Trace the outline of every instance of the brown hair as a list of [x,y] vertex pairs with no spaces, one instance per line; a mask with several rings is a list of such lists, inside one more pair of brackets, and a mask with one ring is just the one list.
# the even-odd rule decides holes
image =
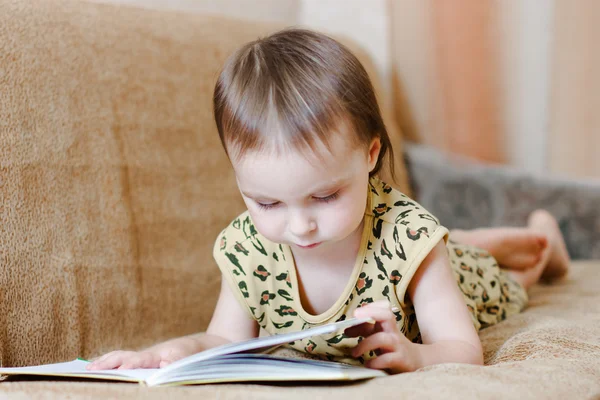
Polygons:
[[216,83],[213,99],[214,115],[221,141],[228,156],[234,148],[238,156],[249,150],[260,150],[268,143],[280,142],[303,151],[316,149],[316,137],[330,150],[328,138],[332,130],[339,129],[342,122],[348,123],[355,143],[368,146],[374,138],[380,137],[381,149],[377,163],[371,175],[378,173],[387,152],[391,171],[394,176],[393,150],[379,109],[374,90],[366,71],[357,58],[344,46],[326,35],[303,29],[287,29],[246,44],[229,57]]

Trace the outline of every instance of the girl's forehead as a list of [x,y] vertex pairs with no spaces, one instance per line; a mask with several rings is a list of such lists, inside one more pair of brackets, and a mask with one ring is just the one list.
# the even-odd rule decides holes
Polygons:
[[291,150],[279,151],[267,150],[247,151],[232,162],[236,173],[241,173],[244,175],[253,174],[255,171],[263,174],[268,173],[285,173],[289,175],[295,175],[297,171],[307,172],[311,170],[315,172],[331,171],[343,166],[348,162],[352,155],[350,152],[346,152],[341,149],[333,149],[330,151],[311,152],[289,149]]
[[232,161],[239,187],[245,192],[257,193],[269,197],[282,197],[297,192],[307,192],[314,188],[320,187],[329,182],[338,182],[354,175],[364,168],[366,158],[359,149],[333,146],[331,150],[320,154],[306,154],[300,150],[282,152],[248,151],[238,158],[237,163]]

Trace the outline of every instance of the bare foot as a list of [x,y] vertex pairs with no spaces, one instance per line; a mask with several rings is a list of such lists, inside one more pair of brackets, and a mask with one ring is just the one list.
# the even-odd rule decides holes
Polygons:
[[528,226],[538,231],[546,234],[548,239],[550,255],[548,262],[541,276],[541,280],[548,282],[564,277],[568,272],[570,260],[562,234],[555,218],[548,212],[540,209],[531,213],[528,219]]
[[451,239],[464,244],[469,244],[487,250],[498,262],[503,268],[522,270],[532,268],[541,260],[542,254],[547,245],[547,238],[545,234],[533,229],[530,227],[520,228],[502,227],[500,228],[485,228],[466,231],[458,230],[451,231]]

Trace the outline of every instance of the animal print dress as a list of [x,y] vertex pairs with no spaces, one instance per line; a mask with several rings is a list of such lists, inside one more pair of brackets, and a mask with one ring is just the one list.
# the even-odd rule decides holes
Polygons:
[[[270,334],[290,332],[345,319],[355,309],[367,303],[385,299],[398,309],[395,313],[397,323],[402,333],[413,342],[419,343],[421,339],[414,308],[406,294],[409,283],[422,261],[440,240],[445,240],[453,272],[475,326],[478,330],[502,321],[510,315],[520,312],[528,302],[527,292],[499,268],[496,260],[484,250],[448,241],[448,230],[416,202],[373,176],[370,180],[362,239],[351,277],[338,301],[322,314],[312,315],[303,309],[300,300],[296,270],[290,246],[270,242],[256,230],[247,211],[243,213],[221,232],[214,246],[214,257],[222,273],[244,309]],[[376,355],[370,354],[355,360],[349,353],[361,338],[350,338],[339,332],[331,335],[299,340],[289,345],[293,348],[328,359],[356,364]]]

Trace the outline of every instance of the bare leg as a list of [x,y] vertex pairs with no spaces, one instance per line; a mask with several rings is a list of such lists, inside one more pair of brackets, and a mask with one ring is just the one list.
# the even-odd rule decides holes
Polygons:
[[540,262],[544,250],[547,246],[547,236],[544,232],[540,232],[529,226],[521,228],[502,227],[498,228],[484,228],[466,231],[460,230],[452,230],[449,237],[459,243],[473,245],[488,251],[498,262],[500,266],[509,269],[525,270],[534,267]]
[[509,270],[508,272],[513,279],[520,283],[526,290],[541,279],[548,282],[567,276],[570,260],[566,248],[562,234],[554,217],[544,210],[536,210],[529,216],[528,225],[531,229],[547,236],[548,245],[544,250],[538,263],[532,268],[524,270]]

